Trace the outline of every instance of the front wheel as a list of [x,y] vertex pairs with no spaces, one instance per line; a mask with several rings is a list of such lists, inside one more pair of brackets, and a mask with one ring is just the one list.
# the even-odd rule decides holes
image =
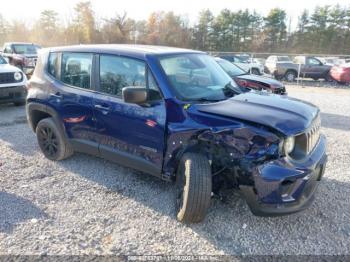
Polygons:
[[333,82],[333,79],[331,75],[328,74],[324,77],[325,81],[329,82]]
[[46,118],[41,120],[38,124],[36,128],[36,133],[39,146],[46,158],[57,161],[67,158],[73,154],[73,150],[70,144],[66,140],[63,134],[59,130],[56,124],[52,118]]
[[185,153],[181,159],[176,178],[177,192],[176,206],[177,214],[177,219],[182,222],[189,223],[194,223],[202,221],[205,217],[210,205],[212,186],[211,167],[207,158],[203,155],[195,153]]
[[295,72],[291,71],[287,71],[285,75],[285,79],[289,82],[294,82],[296,78],[296,76],[297,76]]

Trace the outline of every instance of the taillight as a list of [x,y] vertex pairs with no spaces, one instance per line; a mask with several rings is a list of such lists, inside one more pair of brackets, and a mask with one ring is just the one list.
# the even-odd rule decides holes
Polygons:
[[248,82],[245,80],[240,79],[236,79],[237,84],[241,86],[242,87],[248,87]]

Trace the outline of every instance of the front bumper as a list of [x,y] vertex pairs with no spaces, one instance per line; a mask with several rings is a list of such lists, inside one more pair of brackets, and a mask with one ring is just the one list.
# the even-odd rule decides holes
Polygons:
[[26,97],[26,90],[24,85],[19,85],[21,86],[0,87],[0,103],[19,102],[24,102]]
[[316,189],[324,173],[327,161],[326,150],[326,140],[322,134],[320,140],[308,158],[299,163],[286,158],[277,159],[256,167],[253,173],[254,186],[240,185],[240,189],[253,214],[259,216],[274,216],[285,215],[303,210],[309,206],[313,202]]

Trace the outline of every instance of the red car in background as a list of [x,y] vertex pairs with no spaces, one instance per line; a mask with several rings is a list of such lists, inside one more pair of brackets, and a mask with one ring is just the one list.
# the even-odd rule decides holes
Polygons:
[[339,83],[343,84],[350,83],[350,63],[346,63],[348,64],[337,65],[339,66],[333,66],[330,71],[330,74],[333,79]]

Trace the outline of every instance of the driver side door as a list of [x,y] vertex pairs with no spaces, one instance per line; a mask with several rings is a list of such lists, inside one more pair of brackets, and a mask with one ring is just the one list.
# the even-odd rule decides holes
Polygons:
[[[94,112],[99,136],[99,152],[102,157],[129,167],[152,174],[157,176],[161,175],[163,159],[165,132],[166,114],[165,103],[161,96],[156,82],[150,70],[144,61],[128,57],[100,54],[97,68],[98,88],[94,100]],[[122,89],[125,87],[145,87],[152,91],[152,97],[149,97],[149,101],[146,105],[142,105],[127,103],[122,99]]]

